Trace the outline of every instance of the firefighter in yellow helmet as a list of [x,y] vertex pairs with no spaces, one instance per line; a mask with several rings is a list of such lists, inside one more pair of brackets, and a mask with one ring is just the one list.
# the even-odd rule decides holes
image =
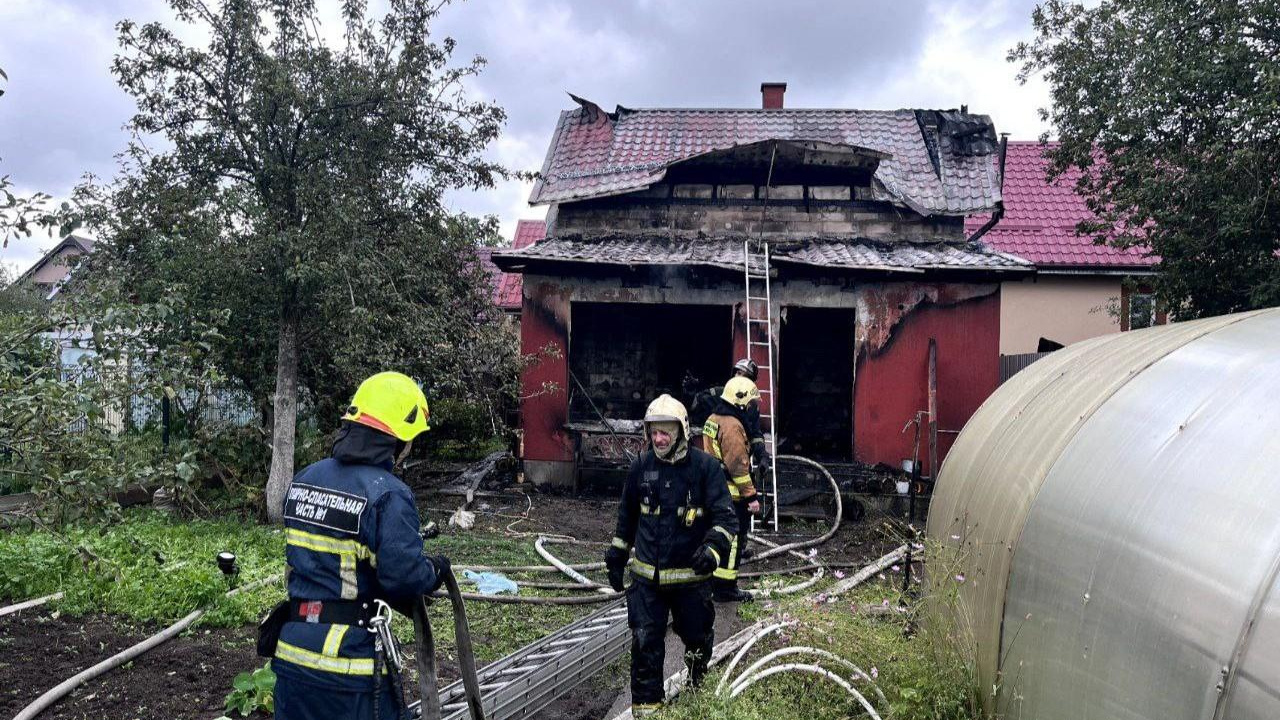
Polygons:
[[419,515],[411,491],[392,471],[418,435],[429,429],[429,407],[423,392],[411,378],[396,372],[382,372],[367,379],[358,387],[343,418],[331,457],[304,468],[295,477],[286,494],[284,509],[289,598],[263,623],[259,651],[273,656],[272,666],[276,674],[275,709],[276,720],[317,720],[334,717],[383,720],[402,717],[403,697],[396,668],[388,661],[393,656],[370,628],[376,614],[391,606],[404,611],[438,588],[450,566],[445,556],[424,557]]
[[667,394],[650,403],[643,421],[650,446],[631,465],[619,507],[616,533],[605,557],[611,587],[623,591],[624,569],[629,563],[633,581],[627,592],[629,626],[633,633],[631,679],[633,716],[641,717],[655,712],[663,700],[665,641],[668,619],[685,646],[690,684],[697,686],[705,675],[714,642],[714,611],[709,580],[720,559],[728,554],[737,526],[718,462],[701,450],[689,446],[688,416],[684,405]]
[[727,382],[711,414],[704,423],[701,436],[704,449],[719,460],[734,507],[738,523],[738,530],[728,554],[722,558],[714,572],[713,597],[718,602],[743,602],[752,600],[751,594],[738,588],[738,575],[742,551],[746,548],[751,515],[759,514],[761,508],[759,496],[751,477],[751,445],[748,438],[746,414],[754,404],[758,404],[760,395],[755,383],[746,377],[736,376]]

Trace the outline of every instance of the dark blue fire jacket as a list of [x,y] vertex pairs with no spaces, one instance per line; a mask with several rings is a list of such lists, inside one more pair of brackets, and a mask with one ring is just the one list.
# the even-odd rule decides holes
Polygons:
[[[309,466],[296,475],[286,495],[284,509],[289,573],[288,594],[293,601],[385,600],[392,604],[409,602],[436,586],[436,568],[424,557],[419,518],[410,489],[390,471],[399,445],[393,437],[353,423],[345,423],[332,457]],[[373,692],[374,636],[365,628],[352,625],[295,621],[284,624],[272,666],[282,683],[298,683],[345,692]]]

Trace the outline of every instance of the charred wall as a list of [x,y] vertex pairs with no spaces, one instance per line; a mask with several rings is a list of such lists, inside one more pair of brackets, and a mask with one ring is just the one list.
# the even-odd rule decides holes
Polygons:
[[639,193],[559,205],[552,231],[555,235],[575,234],[592,235],[656,231],[743,234],[805,238],[820,236],[838,236],[900,242],[958,241],[964,238],[962,218],[927,217],[889,203],[870,200],[870,188],[855,186],[821,186],[787,185],[771,187],[766,212],[763,188],[752,185],[692,183],[688,184],[660,184]]
[[[998,383],[999,300],[997,283],[871,281],[845,277],[781,281],[775,285],[774,338],[790,342],[781,326],[792,308],[838,308],[852,311],[839,316],[854,324],[849,334],[853,339],[853,453],[860,462],[894,464],[911,455],[913,434],[901,432],[904,424],[927,406],[927,347],[930,336],[938,339],[940,429],[958,430]],[[526,276],[522,344],[525,354],[542,353],[542,358],[524,372],[522,412],[526,459],[543,469],[529,472],[532,479],[570,477],[575,443],[565,427],[570,418],[568,349],[582,340],[572,322],[575,303],[693,306],[735,308],[729,352],[707,366],[722,363],[725,375],[732,360],[746,351],[741,280],[736,273],[671,268],[645,281],[619,276]],[[939,440],[943,457],[952,436],[945,434]],[[615,372],[632,372],[618,357]],[[615,317],[627,317],[623,307]],[[725,350],[701,350],[719,355]]]

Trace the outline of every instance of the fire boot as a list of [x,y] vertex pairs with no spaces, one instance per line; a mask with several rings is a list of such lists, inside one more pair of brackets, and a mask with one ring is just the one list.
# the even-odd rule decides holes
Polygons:
[[717,579],[714,584],[714,588],[712,596],[714,601],[722,603],[729,602],[749,602],[753,601],[754,597],[749,591],[742,590],[738,588],[736,579],[731,581]]

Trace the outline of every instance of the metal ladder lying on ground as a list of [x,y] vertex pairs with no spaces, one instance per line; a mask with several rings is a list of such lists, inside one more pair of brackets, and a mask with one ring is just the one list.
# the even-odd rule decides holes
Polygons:
[[[478,674],[486,720],[519,720],[531,716],[623,655],[630,642],[625,603],[620,599],[605,605],[599,610],[479,670]],[[469,717],[462,681],[458,681],[440,690],[440,697],[444,720],[463,720]],[[420,702],[415,702],[409,707],[412,717],[421,717]]]

